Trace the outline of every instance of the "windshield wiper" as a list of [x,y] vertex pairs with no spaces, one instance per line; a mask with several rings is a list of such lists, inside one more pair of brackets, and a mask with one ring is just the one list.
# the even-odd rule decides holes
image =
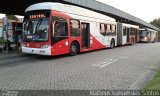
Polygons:
[[36,32],[38,30],[43,20],[41,17],[38,21],[37,25],[36,26]]

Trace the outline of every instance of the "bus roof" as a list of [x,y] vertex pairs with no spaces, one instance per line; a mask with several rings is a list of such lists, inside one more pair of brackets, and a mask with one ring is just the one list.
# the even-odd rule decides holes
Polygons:
[[26,8],[25,12],[37,10],[54,10],[59,11],[65,13],[74,14],[88,17],[95,18],[101,18],[106,20],[115,22],[115,19],[112,18],[108,16],[104,15],[101,14],[87,9],[71,5],[58,3],[48,2],[42,2],[44,3],[40,3],[34,4],[32,5],[27,8]]
[[122,23],[123,26],[131,28],[131,27],[134,28],[139,29],[139,26],[135,25],[128,24],[124,23]]
[[141,31],[146,30],[150,31],[159,32],[157,31],[152,29],[146,28],[142,28],[138,30],[143,30]]

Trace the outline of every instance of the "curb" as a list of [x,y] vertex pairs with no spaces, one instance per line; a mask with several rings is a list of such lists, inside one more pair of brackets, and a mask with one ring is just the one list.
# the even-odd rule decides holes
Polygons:
[[153,79],[156,72],[156,70],[148,70],[148,71],[141,75],[140,78],[139,78],[132,84],[131,85],[128,90],[142,90],[149,81]]

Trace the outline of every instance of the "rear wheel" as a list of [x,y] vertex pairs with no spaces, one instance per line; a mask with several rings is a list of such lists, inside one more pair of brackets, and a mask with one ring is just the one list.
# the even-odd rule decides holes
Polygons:
[[73,42],[70,47],[70,55],[73,56],[77,55],[79,47],[78,49],[78,47],[77,43]]

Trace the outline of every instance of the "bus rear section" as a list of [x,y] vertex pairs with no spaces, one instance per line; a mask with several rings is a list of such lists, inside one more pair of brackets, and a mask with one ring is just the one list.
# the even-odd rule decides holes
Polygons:
[[138,35],[139,26],[128,24],[118,22],[117,25],[118,29],[117,30],[118,37],[117,35],[117,45],[121,45],[134,44],[134,43],[139,42],[139,33]]
[[157,31],[147,28],[143,28],[139,30],[139,34],[140,42],[147,42],[147,43],[151,42],[155,42],[157,37]]

